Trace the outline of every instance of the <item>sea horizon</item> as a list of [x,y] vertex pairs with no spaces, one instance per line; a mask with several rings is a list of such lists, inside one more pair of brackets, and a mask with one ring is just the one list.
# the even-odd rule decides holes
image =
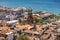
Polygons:
[[35,11],[44,11],[51,12],[55,14],[60,14],[60,5],[59,7],[60,3],[60,0],[0,0],[0,6],[4,6],[5,8],[5,6],[11,8],[23,7],[32,8],[34,12]]

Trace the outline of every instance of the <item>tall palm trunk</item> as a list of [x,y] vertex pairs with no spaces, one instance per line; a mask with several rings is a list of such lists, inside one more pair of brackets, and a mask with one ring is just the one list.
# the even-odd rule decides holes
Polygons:
[[34,25],[34,29],[36,30],[36,22]]

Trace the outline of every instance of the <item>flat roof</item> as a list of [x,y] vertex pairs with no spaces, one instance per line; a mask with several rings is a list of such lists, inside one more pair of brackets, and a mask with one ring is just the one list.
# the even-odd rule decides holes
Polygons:
[[18,20],[13,20],[11,21],[5,22],[10,24],[18,22]]

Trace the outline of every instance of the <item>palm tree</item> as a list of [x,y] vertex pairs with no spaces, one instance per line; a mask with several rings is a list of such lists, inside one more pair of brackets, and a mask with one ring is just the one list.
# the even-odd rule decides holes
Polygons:
[[33,17],[34,29],[36,29],[36,24],[38,23],[42,23],[43,21],[43,19],[36,16],[33,16]]

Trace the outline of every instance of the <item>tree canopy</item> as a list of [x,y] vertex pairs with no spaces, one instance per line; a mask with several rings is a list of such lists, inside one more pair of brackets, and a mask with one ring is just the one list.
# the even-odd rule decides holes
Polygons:
[[17,40],[31,40],[25,35],[19,35],[17,38]]
[[20,19],[19,18],[18,22],[21,26],[22,25],[23,21]]
[[35,21],[35,23],[42,23],[43,21],[43,19],[36,16],[33,16],[33,21]]

